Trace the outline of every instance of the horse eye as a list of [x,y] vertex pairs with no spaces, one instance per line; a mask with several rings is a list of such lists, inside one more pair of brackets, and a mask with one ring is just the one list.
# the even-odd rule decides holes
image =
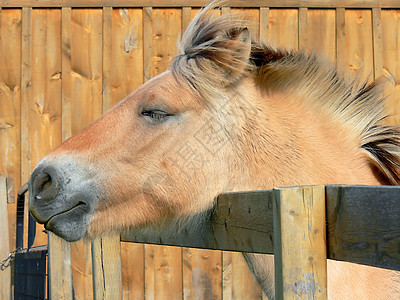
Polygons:
[[159,123],[164,121],[169,117],[173,115],[171,114],[169,114],[164,111],[160,110],[146,110],[141,112],[142,116],[149,118],[154,122]]

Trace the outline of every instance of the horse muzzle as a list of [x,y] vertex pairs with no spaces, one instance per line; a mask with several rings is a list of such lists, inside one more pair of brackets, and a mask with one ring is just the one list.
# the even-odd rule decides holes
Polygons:
[[98,189],[89,173],[71,159],[64,161],[57,159],[48,159],[44,158],[34,170],[29,181],[29,208],[32,215],[38,223],[44,224],[45,228],[68,241],[76,241],[82,238],[86,235],[90,220],[99,198]]

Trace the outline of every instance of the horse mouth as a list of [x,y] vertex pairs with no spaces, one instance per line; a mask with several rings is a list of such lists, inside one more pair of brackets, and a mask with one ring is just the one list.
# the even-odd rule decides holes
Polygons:
[[68,219],[74,216],[80,215],[84,215],[88,213],[89,213],[90,209],[88,205],[85,202],[81,201],[71,208],[61,212],[57,213],[52,216],[46,221],[43,223],[45,228],[48,230],[53,231],[54,223],[58,221],[56,220],[64,219],[64,218]]

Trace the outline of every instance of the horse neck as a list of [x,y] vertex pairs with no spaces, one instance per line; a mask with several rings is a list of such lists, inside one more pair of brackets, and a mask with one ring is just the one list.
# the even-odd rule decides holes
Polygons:
[[243,130],[240,135],[242,159],[242,169],[246,169],[249,180],[237,189],[264,189],[279,186],[284,186],[318,184],[379,184],[368,162],[367,158],[360,149],[360,137],[354,135],[350,128],[346,128],[344,124],[322,109],[308,106],[300,94],[274,93],[260,90],[249,79],[245,79],[238,87],[239,94],[252,106],[257,108],[258,115],[249,115],[247,121],[242,126]]

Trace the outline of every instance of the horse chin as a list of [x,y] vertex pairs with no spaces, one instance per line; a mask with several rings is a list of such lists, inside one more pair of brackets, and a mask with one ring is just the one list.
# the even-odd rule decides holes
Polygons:
[[65,212],[60,213],[53,216],[48,220],[44,224],[45,228],[60,237],[70,242],[78,241],[86,236],[88,225],[91,217],[90,208],[84,203],[80,202],[78,205],[69,210]]

